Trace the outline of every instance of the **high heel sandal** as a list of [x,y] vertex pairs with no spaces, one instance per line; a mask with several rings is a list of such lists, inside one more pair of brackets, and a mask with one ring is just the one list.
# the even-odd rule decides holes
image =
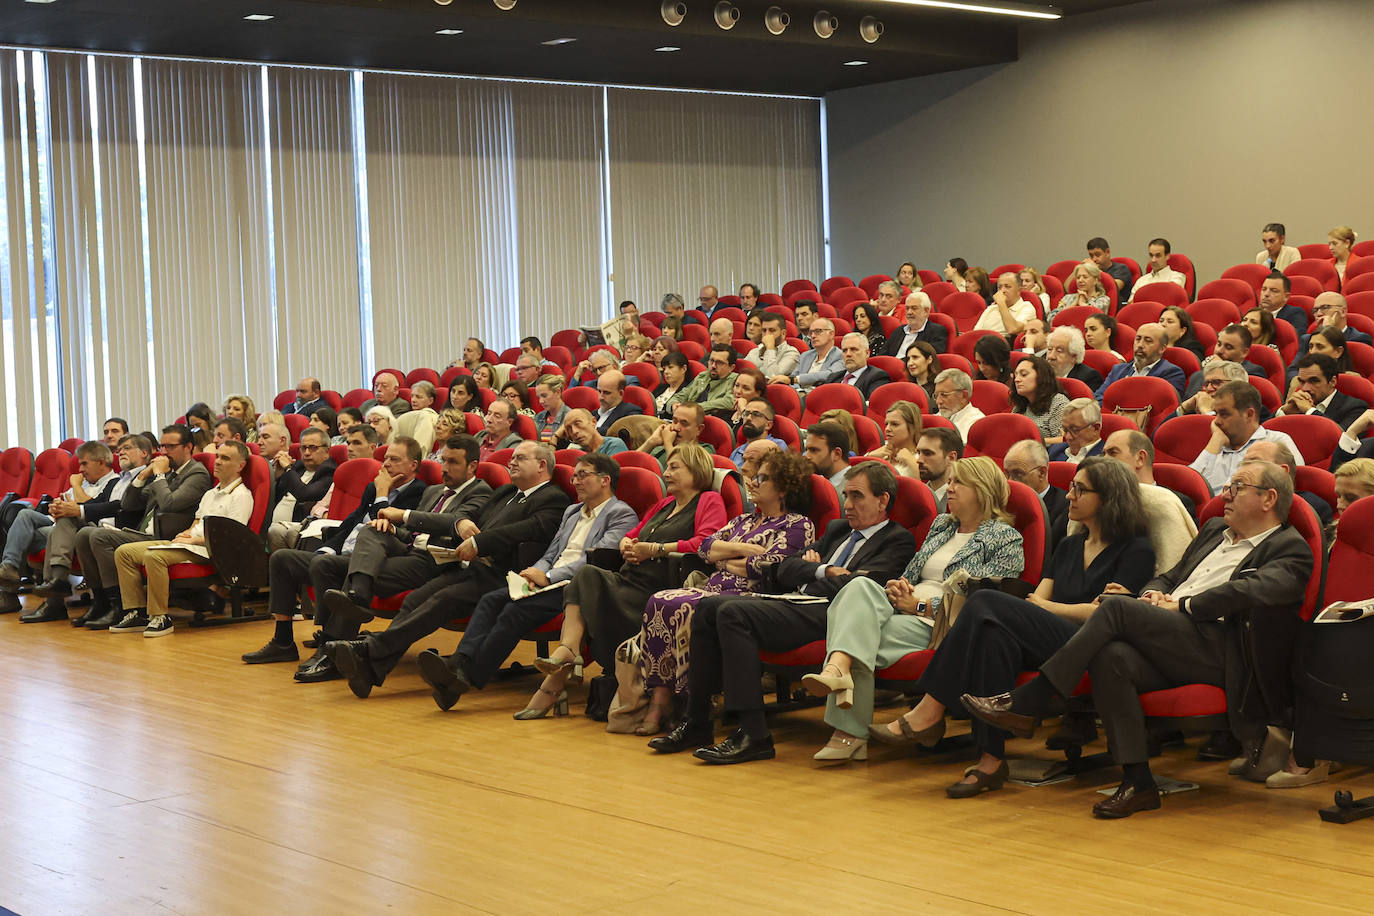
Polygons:
[[665,706],[651,705],[642,723],[635,728],[634,734],[638,736],[649,737],[657,735],[663,732],[671,719],[673,710],[672,703],[670,700]]
[[584,663],[582,657],[569,647],[561,643],[558,648],[568,648],[573,654],[571,659],[556,659],[551,656],[547,658],[535,658],[534,665],[537,670],[546,675],[556,675],[571,672],[567,682],[574,683],[581,683],[583,678],[583,669]]
[[853,681],[851,675],[847,673],[839,676],[826,676],[825,669],[839,671],[834,665],[827,664],[821,673],[803,675],[802,684],[813,696],[824,697],[832,693],[836,694],[836,705],[842,709],[850,709],[853,704]]
[[542,693],[555,697],[554,702],[548,706],[540,708],[529,706],[514,714],[513,718],[517,720],[527,720],[538,719],[546,717],[550,710],[554,711],[555,717],[565,717],[569,715],[569,700],[567,692],[563,690],[556,694],[552,691],[540,686],[535,694]]

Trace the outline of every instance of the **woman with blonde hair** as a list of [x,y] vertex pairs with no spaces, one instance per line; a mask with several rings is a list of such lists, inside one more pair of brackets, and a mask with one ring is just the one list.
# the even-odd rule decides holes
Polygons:
[[442,455],[448,439],[455,434],[466,433],[466,420],[463,412],[453,408],[447,408],[437,414],[433,425],[434,445],[427,459],[442,463]]
[[866,457],[878,458],[890,464],[899,475],[907,477],[918,477],[919,473],[916,455],[917,441],[922,433],[922,421],[920,408],[913,402],[903,400],[892,403],[885,415],[884,431],[886,438],[884,444],[868,453]]
[[1101,271],[1095,263],[1086,260],[1075,267],[1065,294],[1056,307],[1045,316],[1046,324],[1052,324],[1054,317],[1067,308],[1078,306],[1087,306],[1105,313],[1110,305],[1110,299],[1104,288]]
[[981,267],[970,267],[964,275],[964,285],[965,291],[975,293],[981,297],[987,306],[993,303],[994,287],[987,271]]
[[1011,488],[992,458],[976,457],[957,460],[950,465],[946,512],[935,518],[925,541],[900,578],[889,581],[885,587],[867,578],[858,578],[842,587],[828,609],[827,660],[822,672],[802,678],[804,686],[816,696],[827,696],[826,722],[836,729],[829,742],[814,757],[825,764],[866,759],[867,736],[873,712],[873,672],[929,645],[933,617],[943,600],[945,579],[959,570],[973,577],[1017,577],[1024,568],[1023,541],[1007,508]]
[[248,442],[257,442],[257,434],[256,427],[258,415],[254,402],[248,395],[232,394],[226,398],[223,407],[223,416],[236,418],[242,421],[248,429]]
[[498,389],[498,379],[495,366],[490,363],[482,361],[472,370],[472,377],[478,388]]
[[1050,297],[1044,286],[1040,275],[1033,267],[1024,267],[1019,274],[1023,290],[1031,292],[1040,298],[1043,311],[1048,312],[1050,308]]
[[1333,258],[1334,266],[1343,286],[1348,265],[1359,260],[1359,256],[1355,255],[1352,250],[1357,238],[1357,234],[1350,226],[1337,226],[1328,232],[1328,245]]

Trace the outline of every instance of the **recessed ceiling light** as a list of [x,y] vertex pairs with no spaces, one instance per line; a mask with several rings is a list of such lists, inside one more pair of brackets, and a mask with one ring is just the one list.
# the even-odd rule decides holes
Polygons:
[[851,67],[864,66],[868,64],[868,61],[862,60],[852,60],[844,62],[843,66]]
[[1025,4],[1012,3],[989,5],[951,0],[886,0],[890,2],[912,5],[963,11],[1006,15],[1037,19],[1056,20],[1062,18],[1061,12],[1053,6],[1036,6]]
[[55,0],[26,0],[26,2],[33,3],[49,4],[57,1]]
[[434,34],[444,36],[449,36],[463,34],[464,30],[447,28],[445,29],[437,30]]
[[272,15],[268,14],[251,14],[243,17],[245,21],[261,22],[268,21],[276,18]]
[[548,46],[556,46],[574,42],[579,39],[573,38],[568,38],[558,38],[542,42],[543,45]]
[[657,52],[676,52],[681,50],[681,47],[669,46],[664,46],[653,49]]

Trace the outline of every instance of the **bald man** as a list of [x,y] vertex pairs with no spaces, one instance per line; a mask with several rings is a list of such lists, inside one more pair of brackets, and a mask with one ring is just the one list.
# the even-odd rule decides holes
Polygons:
[[997,290],[994,294],[992,302],[979,317],[975,330],[992,330],[1002,334],[1015,334],[1024,330],[1026,322],[1036,315],[1036,307],[1021,297],[1021,283],[1018,273],[1006,272],[999,276],[997,282]]
[[1146,323],[1136,330],[1134,360],[1116,365],[1110,372],[1103,384],[1096,392],[1095,397],[1100,403],[1106,390],[1116,381],[1123,378],[1145,376],[1161,378],[1170,383],[1181,398],[1187,381],[1183,371],[1177,366],[1164,360],[1162,356],[1167,345],[1164,327],[1156,323]]
[[734,324],[729,318],[717,318],[711,322],[708,332],[711,344],[723,344],[730,345],[734,337]]

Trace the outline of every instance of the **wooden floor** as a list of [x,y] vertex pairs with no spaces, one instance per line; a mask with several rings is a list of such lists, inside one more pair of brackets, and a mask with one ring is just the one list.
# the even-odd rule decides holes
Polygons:
[[[1157,772],[1202,783],[1201,790],[1166,800],[1165,809],[1118,822],[1095,822],[1087,810],[1111,776],[1035,789],[1015,787],[973,800],[948,801],[941,790],[964,766],[960,759],[929,760],[879,748],[867,764],[817,771],[809,757],[829,734],[816,708],[776,717],[777,760],[723,768],[647,753],[643,739],[612,734],[581,716],[520,723],[509,718],[535,687],[532,677],[500,682],[444,713],[436,710],[410,659],[367,701],[357,701],[341,682],[304,686],[291,682],[294,665],[244,666],[237,656],[266,642],[270,624],[190,630],[155,640],[75,630],[63,624],[20,625],[14,615],[0,618],[0,768],[0,904],[19,913],[592,913],[767,912],[1266,913],[1369,912],[1374,895],[1374,820],[1345,826],[1322,824],[1315,813],[1339,785],[1374,793],[1374,782],[1364,770],[1346,771],[1327,785],[1280,793],[1227,777],[1224,765],[1196,763],[1191,748],[1166,751]],[[445,632],[432,641],[447,653],[457,638]],[[1051,756],[1030,741],[1012,748]]]

